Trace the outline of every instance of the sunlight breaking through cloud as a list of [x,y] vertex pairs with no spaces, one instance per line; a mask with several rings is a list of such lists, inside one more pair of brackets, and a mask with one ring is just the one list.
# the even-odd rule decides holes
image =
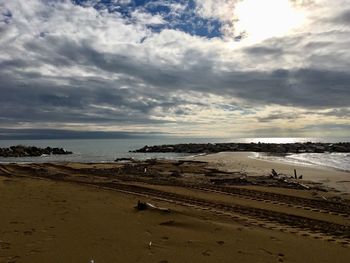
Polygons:
[[248,128],[253,134],[264,130],[277,135],[281,126],[294,133],[293,126],[312,135],[313,129],[306,129],[311,121],[318,124],[323,132],[330,131],[332,125],[345,128],[339,132],[347,135],[349,125],[350,77],[348,70],[350,66],[350,25],[348,17],[349,10],[343,9],[350,4],[349,0],[341,0],[337,3],[327,1],[247,0],[238,1],[222,0],[220,6],[214,0],[194,1],[110,1],[64,0],[60,1],[34,0],[22,1],[0,1],[0,119],[2,128],[45,128],[125,130],[136,130],[184,133],[193,135],[216,134],[222,136],[233,136],[241,134]]

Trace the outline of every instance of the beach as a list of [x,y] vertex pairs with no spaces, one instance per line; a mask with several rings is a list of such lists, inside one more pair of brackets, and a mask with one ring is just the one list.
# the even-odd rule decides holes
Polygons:
[[350,194],[350,172],[337,170],[332,168],[321,166],[309,166],[298,164],[292,164],[275,161],[270,161],[256,158],[254,153],[244,152],[221,152],[221,153],[196,156],[194,159],[209,162],[215,167],[228,171],[235,171],[239,170],[245,172],[249,175],[270,175],[271,169],[275,169],[276,171],[289,176],[294,176],[294,169],[296,169],[299,175],[303,175],[303,179],[321,183],[337,190],[343,193]]
[[350,263],[350,0],[333,1],[317,0],[147,0],[0,0],[0,263],[226,263],[328,263]]
[[[306,262],[348,262],[350,255],[350,212],[347,192],[308,190],[280,187],[270,187],[255,185],[213,186],[207,183],[212,179],[231,176],[237,177],[237,172],[251,176],[268,175],[272,168],[278,172],[292,175],[294,166],[251,159],[247,153],[220,153],[212,155],[198,156],[191,160],[179,161],[156,160],[98,164],[90,163],[2,164],[0,168],[0,234],[0,262],[209,262]],[[328,186],[332,186],[332,178],[335,173],[335,186],[342,185],[338,181],[348,174],[323,168],[296,167],[297,171],[304,176],[306,185],[308,180],[323,181],[329,178]],[[168,208],[171,212],[149,209],[140,211],[134,208],[139,200],[160,207]]]

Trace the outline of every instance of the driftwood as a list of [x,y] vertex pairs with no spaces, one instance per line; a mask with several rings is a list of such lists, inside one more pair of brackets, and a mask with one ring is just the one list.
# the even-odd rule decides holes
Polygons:
[[277,172],[273,169],[271,171],[271,176],[272,178],[277,177],[278,177],[278,176]]
[[150,203],[145,202],[141,202],[139,199],[137,206],[135,208],[140,211],[148,209],[160,211],[169,213],[170,211],[170,209],[168,208],[159,207],[154,205]]
[[300,175],[298,176],[295,168],[294,171],[294,178],[297,179],[303,179],[303,175]]
[[298,186],[301,188],[306,189],[310,189],[310,187],[304,184],[298,182],[285,179],[283,181],[286,183]]
[[310,187],[304,184],[298,182],[295,180],[301,179],[303,178],[303,174],[298,177],[296,169],[294,169],[294,177],[292,176],[288,176],[280,174],[277,173],[276,170],[272,169],[271,171],[270,178],[279,180],[285,183],[296,186],[299,188],[304,189],[310,189]]

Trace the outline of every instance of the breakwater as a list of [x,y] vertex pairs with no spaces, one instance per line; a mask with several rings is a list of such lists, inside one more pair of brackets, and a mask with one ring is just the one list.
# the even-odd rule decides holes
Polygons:
[[40,148],[33,146],[28,146],[16,145],[18,146],[13,146],[6,148],[0,148],[0,156],[5,157],[32,157],[46,155],[61,155],[72,154],[72,152],[71,151],[67,151],[62,148],[56,148],[58,147],[53,148],[49,147],[44,148]]
[[149,146],[147,145],[132,152],[146,153],[151,152],[166,153],[170,152],[179,153],[205,153],[230,152],[263,152],[279,154],[296,153],[314,153],[335,152],[339,152],[343,153],[350,152],[350,142],[330,143],[317,143],[308,142],[304,143],[287,143],[283,144],[267,143],[217,143],[197,144],[193,143],[185,144],[161,145]]

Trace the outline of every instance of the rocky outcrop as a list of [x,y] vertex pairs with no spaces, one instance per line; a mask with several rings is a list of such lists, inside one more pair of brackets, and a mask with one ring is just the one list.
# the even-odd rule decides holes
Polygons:
[[160,152],[164,153],[168,152],[183,153],[213,153],[229,151],[232,152],[240,151],[247,152],[264,152],[277,154],[298,153],[312,153],[335,152],[350,152],[350,142],[332,143],[315,143],[307,142],[305,143],[288,143],[284,144],[262,143],[222,143],[210,144],[212,143],[204,144],[182,144],[168,145],[146,146],[133,152],[140,152],[144,153],[151,152]]
[[48,147],[44,148],[40,148],[33,146],[26,146],[19,145],[15,146],[12,146],[8,148],[0,148],[0,156],[5,157],[32,157],[46,155],[59,155],[72,154],[72,152],[71,151],[67,151],[62,148],[54,148]]

